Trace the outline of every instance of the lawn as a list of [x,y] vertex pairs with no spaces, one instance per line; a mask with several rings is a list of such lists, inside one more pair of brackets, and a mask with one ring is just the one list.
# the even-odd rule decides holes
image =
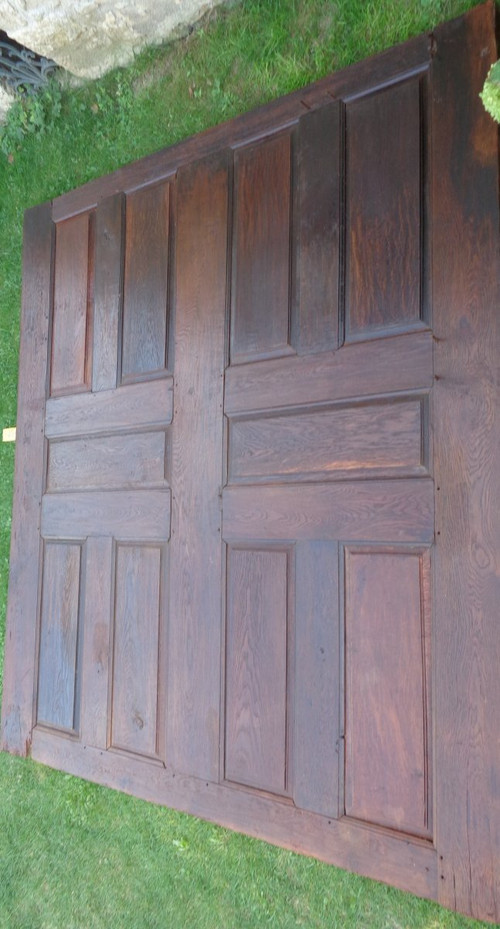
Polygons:
[[[466,929],[486,925],[448,912],[428,902],[294,854],[50,770],[34,763],[0,754],[0,929],[164,929],[252,929],[263,926],[354,929]],[[143,52],[132,65],[82,87],[54,88],[27,106],[16,105],[0,137],[0,428],[15,424],[23,211],[117,167],[296,88],[453,17],[474,4],[467,0],[254,0],[245,0],[211,16],[186,40]],[[3,648],[8,572],[14,445],[0,445],[0,656]]]

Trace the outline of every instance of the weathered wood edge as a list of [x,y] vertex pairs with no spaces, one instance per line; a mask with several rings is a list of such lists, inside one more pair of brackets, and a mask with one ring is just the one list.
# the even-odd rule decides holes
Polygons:
[[478,97],[491,61],[496,58],[493,2],[489,2],[436,31],[432,69],[433,203],[432,257],[436,380],[433,418],[440,426],[434,433],[436,497],[435,620],[435,667],[436,835],[438,854],[438,900],[444,905],[480,919],[500,920],[500,746],[498,720],[500,701],[500,586],[495,564],[499,550],[498,502],[500,498],[498,441],[499,425],[498,392],[499,325],[498,202],[498,132]]
[[24,228],[23,285],[17,431],[9,590],[4,668],[2,719],[2,748],[16,754],[29,754],[32,726],[38,596],[40,529],[40,514],[44,469],[44,425],[50,307],[52,298],[52,255],[54,238],[50,202],[26,211]]

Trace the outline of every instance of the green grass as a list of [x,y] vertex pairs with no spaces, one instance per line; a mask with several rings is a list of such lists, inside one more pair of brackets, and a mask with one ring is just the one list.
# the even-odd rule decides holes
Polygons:
[[[0,929],[147,929],[291,927],[341,927],[345,929],[471,929],[482,924],[449,913],[428,902],[310,860],[44,768],[31,762],[0,754]],[[25,209],[139,157],[199,131],[427,29],[473,5],[469,0],[282,0],[248,0],[226,12],[213,15],[189,39],[142,53],[131,66],[83,87],[50,93],[30,108],[15,110],[0,142],[0,427],[15,424],[21,266],[22,217]],[[14,448],[0,444],[0,654],[3,650]]]

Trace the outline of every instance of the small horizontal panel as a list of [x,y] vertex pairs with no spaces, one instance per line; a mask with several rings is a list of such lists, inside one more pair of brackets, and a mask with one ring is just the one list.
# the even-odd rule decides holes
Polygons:
[[434,533],[434,507],[433,482],[427,478],[360,482],[350,482],[265,486],[232,486],[223,490],[223,537],[228,541],[246,539],[292,540],[311,539],[430,542]]
[[47,538],[81,538],[90,535],[111,535],[120,540],[167,541],[170,534],[170,520],[171,498],[170,489],[163,490],[101,491],[46,494],[42,500],[41,534]]
[[428,612],[430,568],[428,553],[364,551],[346,551],[345,571],[346,715],[345,811],[347,815],[407,833],[428,836],[430,831],[429,776],[430,719],[428,697],[430,674],[430,626]]
[[161,569],[161,549],[154,547],[118,545],[116,555],[116,577],[112,706],[112,745],[138,754],[157,755],[158,682]]
[[59,398],[49,399],[46,406],[45,435],[49,438],[107,433],[141,427],[167,425],[172,421],[173,401],[173,380],[171,376],[163,379],[120,387],[116,389]]
[[286,787],[287,703],[288,552],[273,550],[228,549],[226,664],[226,739],[225,776],[229,780],[282,794]]
[[429,330],[363,343],[346,345],[337,351],[301,357],[295,356],[230,367],[226,372],[225,413],[229,416],[240,413],[312,403],[331,402],[345,399],[400,391],[423,390],[433,386],[433,357],[432,334]]
[[85,389],[88,379],[88,322],[89,300],[89,214],[85,213],[67,220],[56,227],[56,246],[52,336],[52,352],[50,377],[52,394]]
[[71,730],[75,729],[75,715],[80,586],[81,546],[77,544],[49,543],[44,549],[38,688],[37,721],[47,725]]
[[130,435],[122,435],[54,441],[49,444],[47,480],[48,491],[101,488],[116,489],[164,483],[165,471],[165,432],[153,432]]
[[411,474],[422,472],[422,426],[421,403],[418,399],[404,402],[387,402],[382,404],[354,405],[347,407],[230,422],[229,441],[229,481],[242,482],[278,480],[295,480],[300,476],[307,478],[337,477],[343,473],[360,472],[364,474],[378,470],[401,471]]

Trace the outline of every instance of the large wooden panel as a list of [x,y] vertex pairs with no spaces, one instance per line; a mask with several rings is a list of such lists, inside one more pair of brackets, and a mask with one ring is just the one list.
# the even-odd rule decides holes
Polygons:
[[433,383],[432,332],[425,331],[378,340],[375,352],[371,344],[347,344],[337,351],[299,357],[294,356],[230,367],[226,373],[225,408],[226,415],[312,403],[331,402],[356,397],[430,388]]
[[404,402],[349,406],[231,422],[229,433],[229,481],[234,482],[310,479],[349,477],[354,471],[363,474],[383,472],[423,473],[423,422],[421,401],[416,399]]
[[109,747],[109,722],[108,701],[110,677],[111,633],[111,616],[114,603],[113,574],[113,541],[111,537],[89,537],[85,544],[85,585],[84,594],[85,612],[83,634],[81,669],[81,699],[80,727],[82,742],[86,745],[93,745],[103,750]]
[[432,542],[434,527],[433,504],[433,482],[425,479],[383,481],[300,484],[285,486],[230,486],[223,491],[224,538],[229,541],[245,538],[249,539],[318,540],[325,539]]
[[349,816],[407,833],[430,836],[429,770],[430,724],[429,689],[430,671],[429,556],[399,551],[358,551],[354,549],[346,552],[345,577],[346,706],[345,789],[345,812]]
[[171,506],[170,490],[95,491],[91,493],[71,492],[45,493],[42,503],[41,533],[45,538],[80,538],[90,535],[111,535],[121,540],[167,541],[170,535],[170,510]]
[[124,219],[125,197],[121,194],[102,200],[96,211],[95,248],[95,274],[92,373],[92,391],[98,391],[117,387],[117,370],[119,358],[119,343],[123,294],[124,248]]
[[294,343],[299,353],[324,351],[338,348],[339,319],[341,184],[340,167],[341,145],[341,106],[336,101],[302,117],[299,124],[297,149],[298,220],[299,224],[297,270],[298,289],[296,330]]
[[339,775],[343,759],[343,698],[341,682],[342,649],[339,616],[339,554],[337,542],[300,542],[296,546],[295,582],[296,592],[295,626],[294,715],[293,760],[293,798],[297,807],[332,817],[339,816]]
[[169,243],[169,184],[148,188],[129,195],[126,202],[126,251],[123,318],[122,378],[136,377],[164,369],[166,364],[168,315]]
[[233,262],[233,299],[231,319],[231,361],[280,353],[287,350],[290,336],[290,241],[291,173],[290,136],[284,135],[235,152],[235,188]]
[[83,214],[56,226],[56,246],[52,341],[51,394],[68,393],[86,389],[89,384],[90,341],[89,270],[89,214]]
[[116,390],[109,390],[57,398],[48,400],[46,406],[45,431],[47,438],[107,433],[141,427],[168,425],[172,420],[173,398],[172,393],[173,381],[170,376],[150,383],[136,384],[121,387]]
[[47,489],[51,491],[62,490],[102,488],[106,489],[147,486],[165,484],[165,432],[152,432],[136,434],[54,441],[49,444],[47,479]]
[[113,640],[114,644],[113,663],[113,688],[111,744],[115,747],[146,755],[156,755],[158,750],[158,697],[161,554],[160,548],[119,545],[116,554],[116,592]]
[[50,543],[45,546],[44,552],[38,686],[37,721],[52,726],[73,730],[78,725],[75,719],[79,621],[81,556],[81,545],[58,543]]
[[170,590],[169,671],[167,745],[169,761],[178,769],[211,780],[219,779],[219,747],[222,573],[221,516],[224,343],[227,264],[228,166],[224,155],[207,162],[196,163],[180,172],[178,180],[178,214],[176,260],[175,410],[171,433],[172,537],[170,568]]
[[286,790],[287,754],[287,683],[289,555],[286,551],[230,548],[228,552],[225,710],[225,777],[229,780],[282,794]]
[[348,103],[346,115],[347,204],[346,227],[346,304],[345,317],[346,339],[363,338],[369,333],[376,334],[392,328],[415,324],[421,318],[421,195],[420,84],[416,78]]

